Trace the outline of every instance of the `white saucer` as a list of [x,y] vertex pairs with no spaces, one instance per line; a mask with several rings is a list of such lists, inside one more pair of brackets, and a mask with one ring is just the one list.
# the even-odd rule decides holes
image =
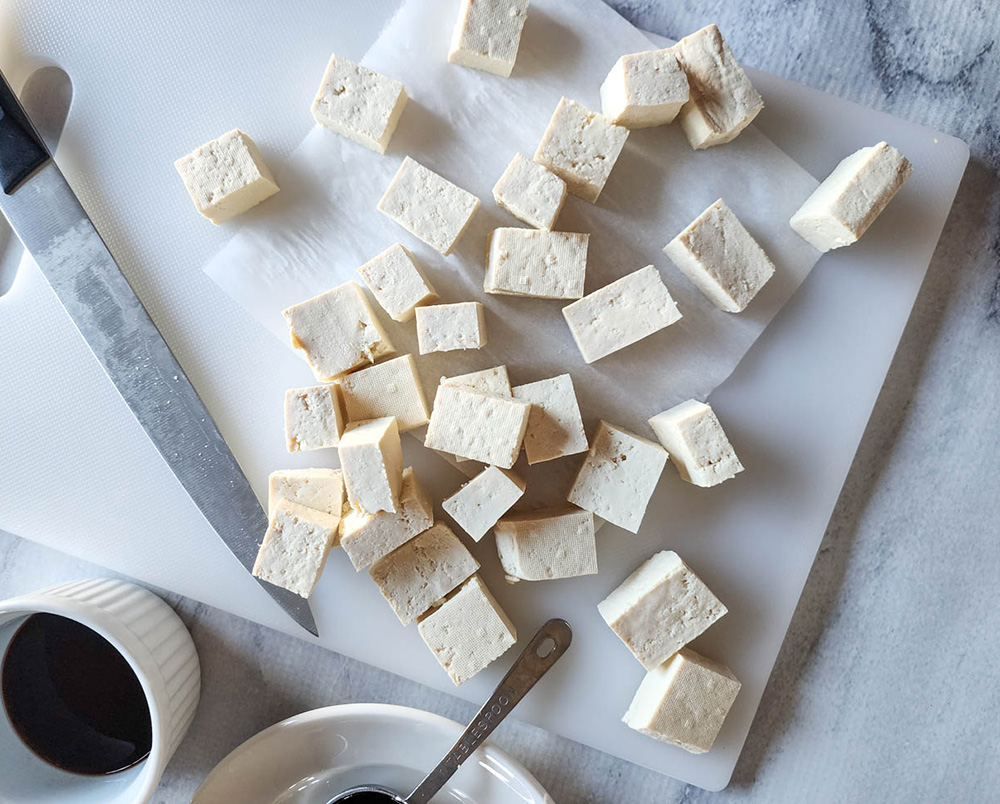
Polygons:
[[[287,719],[255,735],[232,752],[210,773],[195,795],[192,804],[326,804],[336,794],[352,786],[368,782],[386,785],[404,794],[411,790],[457,740],[465,727],[441,716],[410,708],[380,704],[353,704],[321,708]],[[555,804],[523,766],[489,742],[472,754],[432,804]]]

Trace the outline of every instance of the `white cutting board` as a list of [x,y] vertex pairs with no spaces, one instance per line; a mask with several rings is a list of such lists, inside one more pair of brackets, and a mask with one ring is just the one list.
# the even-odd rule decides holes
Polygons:
[[[730,775],[968,159],[968,148],[955,139],[776,78],[753,74],[768,105],[758,125],[813,174],[823,177],[847,152],[885,138],[901,149],[916,165],[915,175],[860,245],[824,257],[800,291],[712,399],[748,468],[739,480],[709,491],[686,486],[668,469],[638,537],[607,527],[599,539],[600,576],[541,584],[529,595],[503,585],[488,539],[477,549],[489,583],[525,635],[548,616],[566,616],[577,632],[573,649],[518,715],[553,731],[709,789],[723,788]],[[96,6],[57,0],[42,4],[0,0],[0,67],[17,88],[38,64],[57,62],[75,79],[74,103],[57,159],[201,394],[259,493],[271,469],[317,461],[283,453],[279,403],[284,388],[310,380],[298,358],[234,306],[199,269],[232,232],[214,228],[195,214],[171,164],[176,157],[235,125],[251,132],[273,165],[295,146],[312,123],[307,106],[330,50],[359,59],[394,6],[391,1],[364,3],[205,3],[138,4],[115,0]],[[33,266],[26,264],[0,305],[0,527],[274,627],[297,633],[211,532],[135,423]],[[618,722],[643,672],[598,617],[594,604],[646,555],[665,546],[679,550],[732,611],[698,642],[698,649],[730,664],[745,684],[713,752],[697,757],[643,738]],[[445,690],[453,689],[412,628],[402,630],[363,572],[358,576],[337,552],[313,600],[323,645]],[[409,457],[440,499],[461,479],[411,444]],[[503,669],[497,665],[457,691],[468,700],[481,700]]]

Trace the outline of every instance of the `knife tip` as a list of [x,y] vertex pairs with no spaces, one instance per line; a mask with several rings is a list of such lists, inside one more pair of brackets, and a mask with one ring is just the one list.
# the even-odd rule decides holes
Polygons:
[[259,584],[264,588],[287,615],[306,631],[316,637],[320,635],[311,609],[308,600],[290,591],[264,581],[257,579]]

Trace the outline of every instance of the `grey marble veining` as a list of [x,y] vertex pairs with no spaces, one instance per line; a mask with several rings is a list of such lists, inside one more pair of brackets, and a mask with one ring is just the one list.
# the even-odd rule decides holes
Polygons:
[[[613,4],[635,24],[676,38],[714,20],[746,63],[962,137],[972,145],[973,159],[805,591],[730,788],[722,794],[705,793],[521,723],[506,724],[494,740],[526,764],[561,804],[736,801],[793,802],[1000,801],[1000,688],[995,682],[1000,658],[1000,609],[993,600],[1000,586],[1000,475],[1000,433],[995,412],[1000,408],[1000,12],[994,0],[737,0],[614,0]],[[316,706],[359,700],[404,703],[463,720],[474,712],[468,704],[192,602],[171,597],[197,641],[204,668],[204,699],[190,735],[181,748],[154,800],[167,804],[186,802],[209,769],[241,741],[277,720]],[[64,555],[0,534],[0,593],[2,597],[100,571]]]

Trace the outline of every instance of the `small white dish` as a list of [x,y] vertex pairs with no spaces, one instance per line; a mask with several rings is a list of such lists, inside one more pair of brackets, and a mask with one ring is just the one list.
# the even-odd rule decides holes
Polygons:
[[[464,726],[443,717],[411,708],[381,704],[351,704],[321,708],[287,719],[255,735],[232,752],[210,773],[195,795],[192,804],[216,804],[233,801],[242,804],[326,804],[334,795],[360,783],[378,783],[405,794],[410,792],[462,734]],[[555,804],[541,786],[521,764],[487,742],[461,767],[445,788],[433,800],[434,804]]]
[[0,602],[0,659],[21,623],[35,613],[55,614],[82,623],[106,639],[122,654],[134,671],[146,695],[152,725],[152,748],[148,757],[131,768],[105,776],[79,775],[58,769],[31,752],[19,738],[0,704],[0,802],[17,804],[145,804],[151,800],[165,768],[188,729],[200,697],[200,666],[194,643],[182,621],[166,602],[144,588],[117,579],[93,579],[72,582]]

